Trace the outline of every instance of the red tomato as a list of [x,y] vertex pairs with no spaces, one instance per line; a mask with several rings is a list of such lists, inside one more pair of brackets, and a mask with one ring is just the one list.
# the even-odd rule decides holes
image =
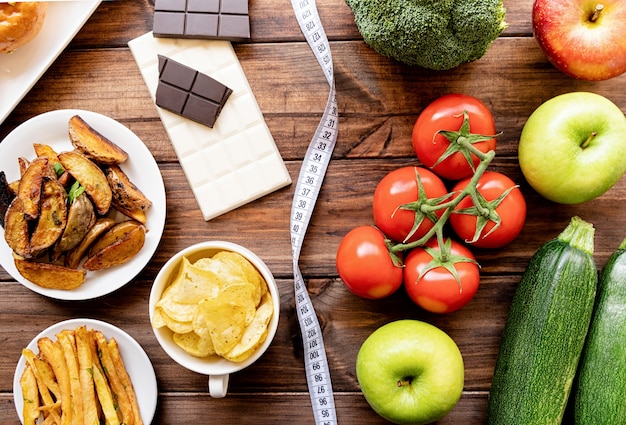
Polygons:
[[[487,171],[478,179],[477,190],[491,206],[495,208],[495,212],[501,221],[499,227],[492,231],[496,223],[492,219],[482,218],[482,222],[486,223],[477,240],[474,241],[478,219],[476,215],[457,213],[452,213],[448,219],[456,234],[466,242],[474,246],[482,248],[496,248],[504,246],[516,238],[521,231],[525,223],[527,208],[523,194],[513,181],[509,177],[497,172]],[[455,211],[473,207],[475,203],[467,196],[456,206]],[[461,191],[466,187],[471,178],[467,178],[457,183],[452,191]],[[497,199],[511,188],[513,188],[501,201]]]
[[347,233],[341,241],[336,254],[336,265],[339,275],[347,288],[354,294],[367,299],[377,299],[386,297],[395,292],[402,285],[402,265],[395,265],[385,242],[385,236],[376,228],[372,226],[359,226]]
[[[419,306],[428,311],[435,313],[450,313],[463,307],[473,298],[478,289],[480,278],[479,267],[473,255],[467,246],[450,239],[446,241],[449,246],[450,255],[448,263],[436,264],[431,268],[431,261],[439,256],[441,251],[436,238],[432,238],[423,246],[412,249],[405,259],[404,278],[405,288],[410,298]],[[458,282],[447,266],[455,268],[458,275]]]
[[[400,206],[420,200],[426,202],[431,199],[441,197],[448,193],[446,187],[439,177],[427,169],[420,167],[407,166],[391,171],[380,181],[375,190],[373,198],[373,215],[375,223],[387,237],[403,243],[412,230],[416,221],[416,210],[399,209]],[[433,219],[437,219],[443,214],[443,210],[439,210],[430,214],[430,219],[421,212],[417,214],[418,218],[422,220],[419,226],[407,242],[414,241],[425,235],[434,225]],[[419,174],[423,189],[426,195],[420,198],[418,191],[417,174]]]
[[[474,97],[461,94],[448,94],[437,99],[427,106],[418,117],[413,128],[412,137],[413,147],[419,160],[427,167],[431,169],[441,177],[452,180],[459,180],[474,174],[473,170],[469,163],[460,152],[456,152],[435,166],[438,160],[450,146],[450,141],[438,132],[442,130],[451,131],[460,131],[464,120],[462,112],[467,111],[469,118],[469,133],[488,136],[496,134],[494,119],[490,111],[481,101]],[[479,141],[473,144],[474,147],[485,153],[496,148],[496,138],[491,138],[484,141]],[[479,164],[479,158],[472,154],[474,168]]]

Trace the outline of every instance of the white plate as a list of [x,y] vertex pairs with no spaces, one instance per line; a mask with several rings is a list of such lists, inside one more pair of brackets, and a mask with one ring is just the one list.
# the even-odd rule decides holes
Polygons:
[[0,117],[0,125],[56,59],[78,32],[100,4],[102,0],[83,0],[79,1],[56,1],[50,2],[42,30],[34,40],[10,54],[0,54]]
[[[86,324],[87,328],[101,331],[107,339],[115,338],[118,343],[121,355],[128,373],[132,381],[136,394],[142,418],[145,424],[150,424],[155,414],[158,396],[157,382],[154,370],[149,358],[137,341],[124,331],[108,323],[91,319],[70,319],[51,326],[43,331],[30,342],[27,347],[36,354],[38,353],[37,342],[40,338],[47,337],[54,341],[59,332],[66,329],[72,330]],[[26,359],[21,355],[16,368],[13,384],[14,403],[21,422],[23,423],[23,400],[21,394],[20,378],[25,367]]]
[[127,263],[100,271],[88,271],[84,284],[73,290],[62,290],[42,288],[25,279],[16,269],[12,252],[4,238],[4,229],[0,228],[0,265],[15,279],[33,291],[52,298],[67,300],[82,300],[96,298],[110,293],[122,287],[140,273],[152,257],[158,246],[164,229],[166,212],[165,189],[160,171],[151,153],[138,136],[126,127],[113,119],[97,113],[81,110],[56,110],[32,118],[13,130],[0,144],[0,170],[4,171],[9,182],[19,178],[18,157],[35,158],[33,142],[49,144],[57,153],[73,149],[68,134],[68,122],[71,116],[78,114],[95,129],[125,150],[129,155],[129,159],[120,166],[135,185],[153,202],[147,213],[147,233],[144,245],[140,252]]

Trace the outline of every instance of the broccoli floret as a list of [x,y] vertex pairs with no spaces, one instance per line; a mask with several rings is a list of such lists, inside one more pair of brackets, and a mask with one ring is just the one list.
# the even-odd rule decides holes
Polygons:
[[437,70],[447,70],[478,59],[484,55],[491,44],[507,26],[505,19],[505,10],[502,0],[345,0],[354,13],[357,26],[365,42],[380,54],[390,57],[407,64]]

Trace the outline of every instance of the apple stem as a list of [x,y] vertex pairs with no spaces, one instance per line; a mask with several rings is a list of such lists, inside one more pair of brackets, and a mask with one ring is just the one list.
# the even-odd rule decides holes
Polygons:
[[405,378],[403,379],[398,381],[397,384],[398,387],[401,387],[410,385],[411,381],[409,378]]
[[583,149],[587,148],[593,139],[594,138],[596,137],[598,133],[596,132],[592,132],[586,140],[581,144],[581,148]]
[[597,4],[593,13],[590,18],[591,23],[592,22],[596,22],[600,15],[600,14],[604,8],[604,5],[600,3],[598,4]]

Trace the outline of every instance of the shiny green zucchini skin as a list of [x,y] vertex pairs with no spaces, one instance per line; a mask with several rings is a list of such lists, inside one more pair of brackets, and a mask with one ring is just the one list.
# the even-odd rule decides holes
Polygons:
[[626,424],[626,239],[608,259],[601,273],[592,320],[580,363],[574,391],[574,416],[576,425],[615,425]]
[[487,407],[487,425],[528,425],[561,424],[592,314],[598,278],[598,274],[593,256],[594,226],[574,216],[569,224],[558,237],[542,245],[532,258],[524,273],[514,296],[502,336]]

